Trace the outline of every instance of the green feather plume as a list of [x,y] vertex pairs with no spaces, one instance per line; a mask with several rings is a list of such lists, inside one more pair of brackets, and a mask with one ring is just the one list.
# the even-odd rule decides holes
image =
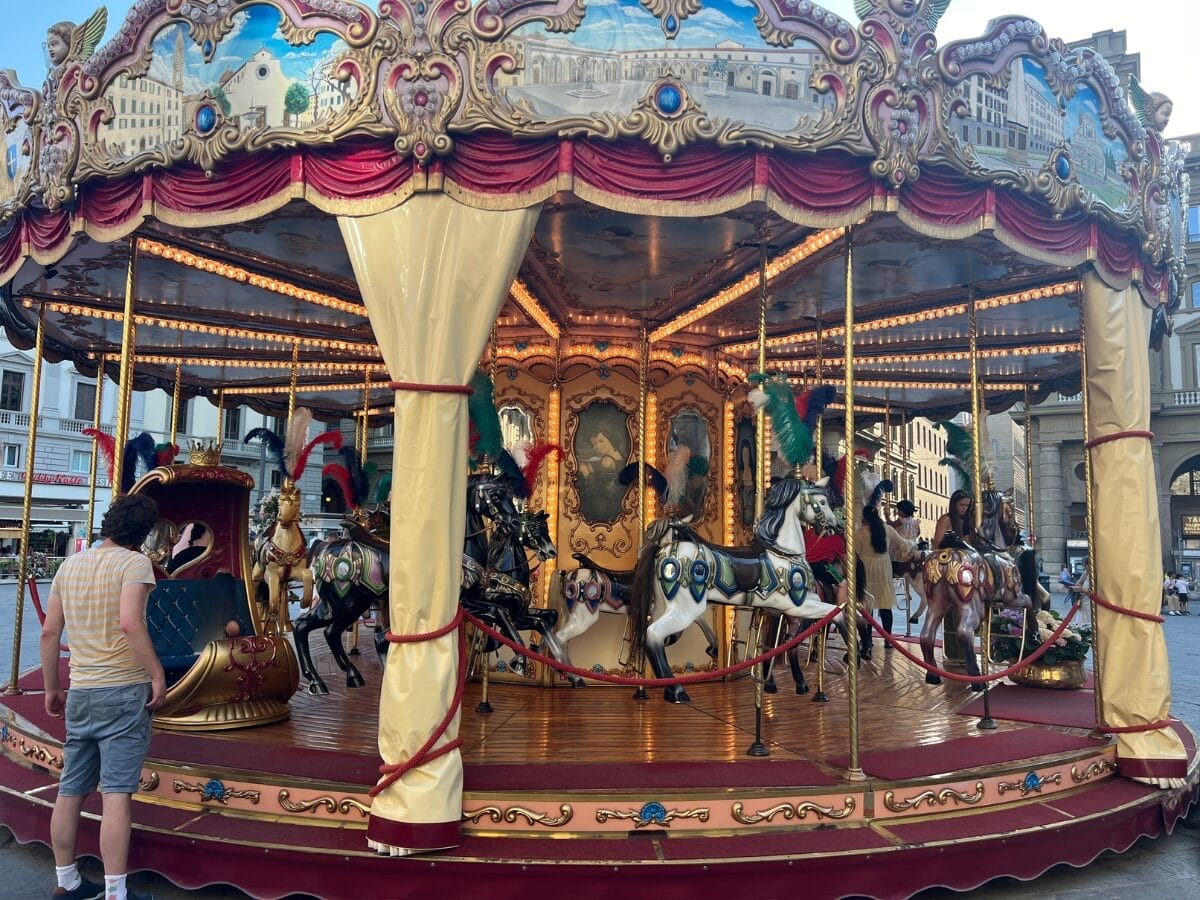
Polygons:
[[935,423],[935,427],[941,427],[947,434],[946,456],[939,462],[956,472],[964,490],[969,492],[972,488],[973,480],[971,473],[974,462],[974,440],[970,431],[949,421],[940,421]]
[[499,416],[494,403],[494,391],[492,379],[482,372],[476,372],[471,381],[473,392],[468,399],[468,409],[469,419],[479,437],[472,451],[477,456],[486,454],[493,461],[498,459],[503,449],[503,438]]
[[782,376],[766,379],[759,375],[750,379],[759,384],[759,389],[750,393],[751,402],[758,408],[764,408],[772,423],[772,431],[777,449],[788,465],[794,467],[805,463],[813,454],[814,444],[811,432],[801,419],[796,410],[794,393],[786,378]]

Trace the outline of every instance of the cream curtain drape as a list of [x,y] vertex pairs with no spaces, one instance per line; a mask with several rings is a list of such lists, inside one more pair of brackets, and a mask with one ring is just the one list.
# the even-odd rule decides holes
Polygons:
[[[509,211],[486,211],[466,207],[444,195],[420,195],[382,214],[338,220],[376,337],[393,380],[420,384],[465,385],[474,371],[494,321],[528,245],[540,207]],[[397,634],[423,634],[445,626],[456,615],[464,534],[468,428],[466,396],[398,390],[395,396],[395,438],[391,519],[390,586],[391,629]],[[457,636],[453,633],[429,642],[391,645],[381,691],[378,750],[386,764],[404,763],[427,740],[446,713],[456,688]],[[397,855],[458,845],[463,767],[457,750],[413,770],[374,799],[367,837],[371,848]],[[439,745],[457,737],[457,714]]]
[[[1152,444],[1143,437],[1128,437],[1092,447],[1093,507],[1096,547],[1090,548],[1096,573],[1096,594],[1119,607],[1157,614],[1161,604],[1162,560]],[[1149,430],[1150,397],[1147,334],[1150,316],[1133,287],[1118,290],[1107,285],[1096,273],[1088,271],[1083,276],[1088,369],[1089,441],[1124,432]],[[1116,728],[1164,721],[1169,712],[1171,697],[1167,650],[1160,624],[1101,609],[1097,610],[1098,654],[1105,724]],[[1186,774],[1186,752],[1177,734],[1169,728],[1117,735],[1120,773],[1164,786]]]

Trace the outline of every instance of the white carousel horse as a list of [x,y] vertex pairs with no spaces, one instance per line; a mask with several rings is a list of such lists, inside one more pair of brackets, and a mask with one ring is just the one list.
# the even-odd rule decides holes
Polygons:
[[307,540],[299,526],[300,510],[300,495],[291,480],[285,480],[280,492],[276,519],[255,542],[252,557],[252,581],[266,586],[267,596],[258,600],[266,602],[266,633],[283,633],[289,620],[287,587],[290,580],[299,579],[302,585],[301,608],[309,608],[313,595],[313,576],[307,560]]
[[[729,548],[711,544],[684,527],[674,527],[671,537],[659,545],[646,544],[640,556],[631,593],[629,612],[633,619],[632,638],[634,657],[646,654],[657,678],[668,678],[671,674],[664,649],[667,636],[678,633],[705,614],[709,603],[764,609],[795,618],[817,620],[838,608],[821,600],[805,555],[804,524],[816,525],[819,514],[833,516],[823,489],[797,478],[787,478],[775,484],[765,498],[766,510],[755,528],[756,544],[749,548]],[[663,690],[668,702],[689,702],[688,694],[676,684]],[[654,608],[664,610],[648,627],[645,622]]]

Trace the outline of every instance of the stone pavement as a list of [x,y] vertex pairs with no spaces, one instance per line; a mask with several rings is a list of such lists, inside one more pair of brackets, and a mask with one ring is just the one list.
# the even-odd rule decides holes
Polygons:
[[[1082,870],[1062,865],[1029,884],[1010,879],[999,879],[968,895],[997,900],[1039,898],[1058,900],[1123,900],[1136,896],[1138,900],[1174,900],[1195,895],[1200,879],[1200,814],[1194,809],[1188,823],[1180,823],[1173,835],[1156,840],[1143,839],[1124,854],[1106,853]],[[1195,603],[1191,617],[1168,617],[1164,626],[1170,656],[1174,714],[1196,731],[1200,729],[1200,604]],[[0,900],[20,900],[47,896],[53,885],[53,861],[49,849],[39,844],[19,845],[7,830],[0,827]],[[185,898],[246,898],[245,893],[229,887],[212,887],[195,891],[182,890],[156,875],[138,874],[131,879],[136,889],[152,891],[157,900],[181,900]],[[11,598],[7,604],[8,620],[3,616],[4,595],[0,592],[0,635],[11,635]],[[933,889],[917,895],[922,900],[962,896],[946,889]],[[87,860],[83,869],[90,877],[99,878],[102,871],[97,860]],[[1063,596],[1055,594],[1054,607],[1062,612],[1068,607]],[[36,639],[32,659],[28,663],[22,654],[22,669],[36,662]],[[902,619],[897,615],[897,632],[903,631]],[[0,649],[6,657],[12,646]]]

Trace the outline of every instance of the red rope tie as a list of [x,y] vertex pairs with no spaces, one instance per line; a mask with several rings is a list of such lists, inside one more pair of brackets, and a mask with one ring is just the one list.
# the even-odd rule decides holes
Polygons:
[[1085,448],[1090,449],[1114,441],[1129,438],[1143,438],[1152,440],[1155,436],[1152,431],[1144,430],[1128,430],[1106,435],[1090,440],[1085,444]]
[[[1001,679],[1034,663],[1052,648],[1082,605],[1077,601],[1071,608],[1058,627],[1034,652],[1005,669],[986,675],[973,676],[954,673],[932,666],[910,652],[895,638],[865,609],[859,609],[860,613],[884,639],[891,646],[919,667],[930,673],[965,683],[984,683]],[[983,648],[983,652],[990,652],[990,648]],[[972,644],[969,652],[975,652]]]
[[1172,720],[1166,719],[1154,722],[1128,726],[1097,726],[1094,731],[1107,734],[1123,734],[1147,732],[1167,728],[1172,725]]
[[445,636],[460,626],[463,620],[464,612],[462,607],[458,606],[455,615],[449,623],[442,627],[431,632],[403,635],[397,635],[390,631],[386,632],[386,638],[389,642],[402,644],[407,643],[418,643],[436,639]]
[[1119,606],[1110,602],[1105,600],[1097,594],[1093,593],[1087,595],[1098,605],[1108,610],[1116,613],[1151,622],[1160,623],[1165,622],[1162,615],[1151,613],[1147,613]]
[[455,394],[468,395],[473,394],[473,387],[462,385],[450,385],[419,383],[414,382],[388,381],[385,386],[394,391],[407,391],[411,392]]
[[648,678],[612,675],[568,665],[516,643],[490,627],[471,614],[465,613],[465,619],[481,632],[522,656],[541,663],[556,671],[610,684],[645,687],[660,687],[689,684],[710,680],[743,671],[789,651],[823,628],[843,611],[839,606],[814,624],[773,649],[729,667],[666,678]]

